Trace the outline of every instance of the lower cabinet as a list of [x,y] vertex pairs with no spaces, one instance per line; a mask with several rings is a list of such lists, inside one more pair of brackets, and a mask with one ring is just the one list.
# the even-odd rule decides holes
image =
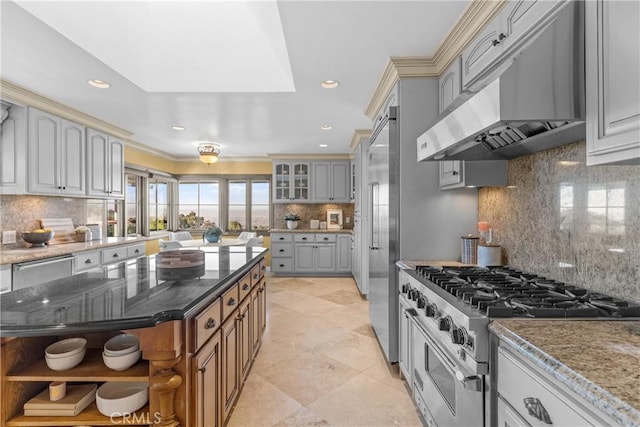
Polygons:
[[241,381],[245,381],[254,356],[251,329],[251,298],[246,298],[239,307],[237,321],[238,319],[238,345],[239,355],[238,353],[240,375]]
[[222,410],[224,420],[226,420],[231,410],[237,396],[239,389],[238,354],[238,323],[236,318],[232,315],[222,326],[221,330],[222,348],[222,373],[221,377],[222,389]]
[[194,425],[198,427],[220,427],[223,423],[220,402],[221,393],[220,388],[221,383],[220,379],[221,359],[221,333],[219,330],[199,351],[192,359],[192,371],[191,373],[193,385],[196,391],[196,395],[194,411]]
[[327,232],[323,233],[272,233],[272,271],[276,274],[290,275],[295,274],[317,274],[340,275],[351,275],[351,234]]

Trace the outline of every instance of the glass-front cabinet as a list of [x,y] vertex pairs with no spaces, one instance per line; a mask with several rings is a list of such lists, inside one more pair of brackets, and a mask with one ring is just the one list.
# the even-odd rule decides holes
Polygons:
[[309,163],[299,162],[274,162],[273,181],[273,192],[274,202],[310,201],[310,167]]

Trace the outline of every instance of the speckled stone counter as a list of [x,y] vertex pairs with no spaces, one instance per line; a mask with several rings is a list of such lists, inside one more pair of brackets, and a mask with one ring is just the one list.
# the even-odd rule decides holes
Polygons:
[[11,249],[4,248],[0,250],[0,265],[24,262],[70,254],[85,251],[99,249],[111,246],[115,246],[156,239],[147,237],[110,237],[100,240],[96,240],[85,242],[78,242],[50,245],[39,248],[23,247]]
[[489,327],[490,331],[534,364],[549,373],[560,383],[615,420],[621,425],[630,426],[640,426],[640,321],[594,320],[498,320],[492,322]]
[[296,229],[271,229],[269,233],[341,233],[352,234],[353,230],[351,229],[303,229],[300,228]]

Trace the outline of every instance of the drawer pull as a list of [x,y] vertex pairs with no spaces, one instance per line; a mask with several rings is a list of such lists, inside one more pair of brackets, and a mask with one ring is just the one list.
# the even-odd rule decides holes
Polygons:
[[230,298],[228,302],[227,303],[228,306],[232,306],[236,305],[236,302],[234,298]]
[[281,240],[281,241],[286,239],[283,238],[285,237],[280,237],[279,240]]
[[207,321],[205,325],[205,329],[211,329],[215,327],[216,325],[216,320],[210,317]]
[[324,237],[323,240],[326,241],[330,239],[328,237]]
[[115,253],[111,256],[114,258],[118,258],[119,256],[119,254],[117,253]]
[[138,253],[140,253],[140,251],[141,250],[137,249],[133,252],[137,254]]
[[285,267],[285,265],[284,264],[280,264],[279,267]]
[[250,285],[245,283],[242,288],[242,290],[248,290],[250,286],[248,286]]
[[301,241],[302,240],[305,240],[306,242],[307,238],[306,237],[302,237]]
[[86,264],[90,264],[92,263],[91,259],[86,259],[84,263]]
[[525,406],[528,411],[529,415],[547,424],[552,424],[552,422],[547,411],[546,410],[539,399],[531,397],[523,399]]
[[280,249],[279,252],[285,252],[285,250],[284,249]]
[[259,276],[256,272],[253,276],[253,279],[258,279]]

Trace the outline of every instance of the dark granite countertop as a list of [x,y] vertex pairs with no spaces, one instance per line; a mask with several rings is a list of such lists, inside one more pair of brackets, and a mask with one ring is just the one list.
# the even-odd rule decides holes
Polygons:
[[556,320],[506,319],[493,321],[489,327],[490,331],[530,362],[553,376],[558,382],[572,391],[621,425],[630,426],[640,426],[640,321],[626,320]]
[[205,275],[200,278],[177,281],[165,281],[157,279],[155,268],[155,255],[124,261],[70,277],[2,294],[0,298],[0,336],[6,337],[95,332],[150,327],[166,321],[182,319],[195,313],[221,294],[265,256],[267,249],[256,247],[214,247],[202,248],[205,252]]

